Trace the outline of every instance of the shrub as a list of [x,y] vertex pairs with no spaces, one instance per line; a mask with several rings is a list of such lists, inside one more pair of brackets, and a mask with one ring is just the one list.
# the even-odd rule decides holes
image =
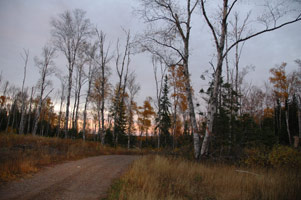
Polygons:
[[296,168],[300,168],[301,166],[301,152],[297,151],[297,150],[287,146],[275,146],[269,154],[268,160],[270,164],[274,167],[281,167]]
[[300,168],[301,166],[301,152],[291,147],[287,146],[276,145],[271,149],[269,149],[264,147],[260,147],[245,149],[244,151],[245,155],[243,159],[243,164],[249,167],[258,167],[289,168]]
[[255,148],[255,147],[253,148],[245,149],[244,152],[245,152],[245,156],[242,163],[250,167],[261,166],[259,167],[264,167],[269,166],[268,157],[268,151],[266,148],[262,147],[259,147]]

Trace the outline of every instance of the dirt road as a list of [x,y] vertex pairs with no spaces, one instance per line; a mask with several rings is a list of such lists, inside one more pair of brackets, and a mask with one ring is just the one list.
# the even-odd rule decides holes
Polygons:
[[129,165],[133,161],[138,158],[138,156],[116,155],[110,155],[108,156],[101,156],[88,158],[77,161],[73,161],[47,168],[36,174],[33,177],[13,182],[0,187],[0,199],[41,199],[45,200],[52,199],[68,199],[72,200],[81,199],[100,199],[105,197],[106,193],[114,178],[117,178]]

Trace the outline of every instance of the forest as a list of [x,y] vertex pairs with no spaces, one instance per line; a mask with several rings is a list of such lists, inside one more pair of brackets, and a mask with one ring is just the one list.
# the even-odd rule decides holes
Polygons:
[[[257,19],[266,25],[264,29],[254,32],[247,31],[251,13],[241,19],[237,11],[233,11],[237,1],[225,1],[218,11],[218,19],[211,19],[207,12],[204,1],[186,1],[186,5],[175,1],[157,1],[141,0],[136,12],[148,26],[144,34],[133,35],[129,30],[124,29],[124,41],[118,39],[114,46],[106,40],[106,34],[91,23],[84,10],[78,9],[66,11],[51,19],[51,40],[41,49],[41,55],[34,57],[35,66],[40,75],[38,82],[30,87],[25,87],[27,65],[30,58],[28,49],[24,49],[21,55],[24,62],[23,86],[19,88],[1,76],[1,112],[0,131],[11,133],[39,135],[49,137],[56,137],[99,141],[102,145],[119,146],[130,148],[164,148],[172,151],[179,149],[194,153],[195,159],[221,157],[225,159],[238,159],[243,148],[258,147],[271,148],[276,145],[299,147],[301,117],[301,61],[297,57],[295,61],[295,70],[288,73],[284,62],[270,69],[270,75],[262,88],[250,83],[245,84],[244,77],[253,69],[249,67],[240,68],[240,55],[246,42],[259,35],[274,31],[292,23],[299,23],[301,14],[296,11],[297,16],[289,20],[282,20],[285,10],[281,14],[282,4],[266,4],[263,9],[269,9],[271,13],[265,13]],[[202,79],[207,80],[209,87],[196,91],[191,85],[189,69],[189,52],[191,21],[196,9],[200,9],[212,35],[216,50],[216,62],[210,62],[213,70],[200,75]],[[136,98],[142,86],[137,81],[135,70],[131,68],[131,58],[142,52],[146,52],[151,57],[154,73],[155,97],[146,97],[142,104],[138,105]],[[57,54],[64,56],[67,69],[66,74],[54,63]],[[112,70],[117,74],[117,81],[112,81]],[[54,88],[53,81],[60,82],[61,88]],[[53,102],[52,95],[59,96],[59,101]],[[194,97],[197,93],[203,98],[196,101]],[[199,111],[200,104],[207,109]],[[233,64],[228,61],[234,59]]]
[[[246,77],[255,70],[251,63],[247,66],[242,65],[242,53],[254,38],[269,34],[294,24],[300,25],[301,17],[301,4],[299,0],[279,1],[264,1],[259,5],[255,3],[235,0],[212,1],[198,0],[137,0],[137,6],[133,8],[134,17],[139,19],[144,25],[142,32],[136,33],[125,27],[121,27],[123,37],[111,40],[106,33],[89,19],[89,13],[82,9],[67,9],[49,20],[50,31],[48,40],[40,50],[40,55],[31,55],[30,49],[21,49],[22,69],[22,83],[20,87],[4,75],[6,68],[1,68],[0,83],[0,161],[7,164],[0,165],[1,179],[9,180],[12,175],[5,171],[16,170],[9,158],[21,159],[40,147],[31,158],[40,166],[66,159],[77,159],[89,156],[108,154],[152,154],[135,161],[129,171],[113,184],[107,199],[297,199],[301,197],[300,184],[301,150],[300,146],[301,130],[301,57],[296,57],[293,63],[285,60],[275,65],[271,60],[269,67],[269,75],[262,86],[251,82]],[[193,84],[191,71],[198,67],[190,59],[195,52],[191,50],[194,24],[201,22],[210,36],[211,46],[198,45],[213,53],[211,60],[206,61],[210,68],[196,75],[207,84],[200,89]],[[139,100],[145,89],[144,84],[138,81],[139,74],[133,66],[133,60],[140,54],[145,54],[151,63],[153,86],[152,96],[143,96],[143,101]],[[38,74],[38,82],[28,80],[28,67],[34,68]],[[45,162],[44,149],[48,144],[50,153],[55,153],[54,157],[48,156]],[[255,12],[240,10],[245,4],[254,6]],[[8,149],[17,154],[9,156]],[[239,166],[247,170],[235,170]],[[63,65],[57,58],[63,59]],[[29,66],[32,60],[35,66]],[[27,171],[36,171],[35,167]],[[223,179],[223,175],[230,176]]]

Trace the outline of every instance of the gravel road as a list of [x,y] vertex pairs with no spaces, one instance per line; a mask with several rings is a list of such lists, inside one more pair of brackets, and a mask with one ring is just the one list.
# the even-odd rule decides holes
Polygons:
[[124,170],[139,156],[121,155],[111,155],[105,156],[92,157],[76,161],[67,162],[53,167],[49,167],[41,171],[30,178],[12,182],[4,185],[0,186],[0,199],[19,199],[39,199],[43,200],[58,199],[68,199],[72,200],[83,199],[101,199],[105,197],[108,189],[115,178],[119,177]]

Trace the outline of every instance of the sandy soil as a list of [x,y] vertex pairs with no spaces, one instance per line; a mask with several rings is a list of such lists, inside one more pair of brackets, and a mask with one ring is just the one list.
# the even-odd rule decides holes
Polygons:
[[77,161],[73,161],[47,168],[36,174],[33,177],[13,182],[0,186],[0,199],[41,199],[45,200],[52,199],[68,199],[72,200],[81,199],[100,199],[105,197],[108,189],[115,178],[119,177],[124,170],[126,170],[130,163],[140,156],[116,155],[110,155],[108,156],[101,156],[88,158]]

